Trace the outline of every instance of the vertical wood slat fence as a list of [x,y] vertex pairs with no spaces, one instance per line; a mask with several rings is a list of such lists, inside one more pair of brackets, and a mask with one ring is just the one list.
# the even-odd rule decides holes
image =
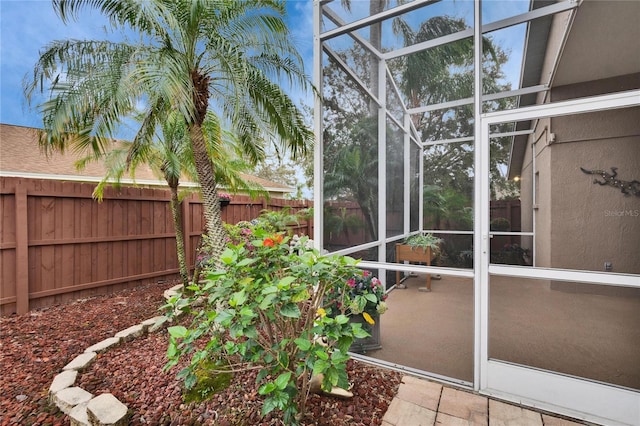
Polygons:
[[[105,192],[104,200],[101,204],[92,199],[94,184],[33,179],[0,177],[0,315],[23,313],[33,309],[149,283],[176,278],[178,270],[173,223],[169,205],[170,195],[168,190],[130,187],[123,187],[118,191],[108,188]],[[277,199],[253,201],[249,196],[234,195],[230,204],[222,209],[222,217],[225,222],[232,223],[257,217],[262,210],[280,210],[287,207],[294,211],[310,207],[311,202]],[[186,251],[189,265],[193,267],[195,255],[204,226],[203,210],[198,195],[192,193],[182,201]],[[293,227],[293,232],[312,235],[312,224],[310,220]]]

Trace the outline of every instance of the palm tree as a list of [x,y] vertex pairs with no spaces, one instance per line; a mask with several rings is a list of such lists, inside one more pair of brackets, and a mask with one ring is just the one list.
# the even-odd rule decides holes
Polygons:
[[[145,150],[135,152],[130,157],[131,143],[123,142],[120,148],[111,150],[104,158],[106,174],[94,190],[94,196],[101,202],[106,185],[119,186],[122,178],[128,171],[134,178],[137,167],[143,164],[148,165],[157,176],[165,180],[169,186],[171,195],[170,204],[176,237],[176,249],[181,280],[185,288],[189,283],[189,271],[186,259],[181,201],[179,190],[180,177],[185,177],[197,182],[197,176],[185,121],[177,114],[173,112],[162,125],[156,141]],[[239,157],[239,148],[233,134],[222,129],[216,115],[209,113],[203,125],[208,150],[216,165],[216,181],[233,192],[241,190],[254,195],[265,192],[258,184],[246,182],[240,174],[250,169],[249,165]],[[81,168],[94,158],[88,157],[76,164]]]
[[348,133],[351,144],[340,147],[334,160],[325,171],[325,178],[324,189],[326,197],[354,199],[358,204],[362,212],[369,241],[377,240],[378,181],[377,132],[377,123],[375,118],[364,118],[359,122],[355,123]]
[[[375,96],[378,96],[379,68],[378,69],[379,62],[378,58],[372,53],[370,53],[369,65],[370,67],[370,89]],[[377,22],[370,25],[369,32],[370,30],[369,40],[374,48],[381,52],[382,48],[382,26],[381,22]],[[385,10],[390,5],[390,0],[369,0],[369,16],[373,16]],[[378,106],[372,99],[369,103],[369,114],[373,116],[378,112]],[[348,11],[350,11],[351,5],[351,0],[341,0],[341,5]],[[406,0],[398,0],[398,4],[403,4]]]
[[97,157],[109,151],[109,143],[140,104],[143,118],[133,138],[130,158],[151,146],[157,128],[174,110],[184,118],[202,193],[207,230],[212,241],[214,259],[218,259],[225,243],[214,164],[208,151],[203,126],[208,111],[212,111],[236,133],[242,150],[253,164],[263,157],[265,140],[272,140],[291,150],[294,157],[305,153],[313,134],[305,125],[301,112],[277,83],[285,77],[289,83],[309,87],[308,78],[304,75],[302,61],[292,42],[284,19],[285,9],[283,0],[222,1],[190,0],[53,0],[53,8],[65,23],[76,18],[83,7],[94,7],[108,17],[115,28],[132,30],[140,35],[138,43],[83,40],[52,41],[41,55],[30,78],[25,80],[25,93],[30,104],[36,91],[49,92],[49,99],[39,105],[43,115],[43,130],[39,141],[46,150],[86,149]]

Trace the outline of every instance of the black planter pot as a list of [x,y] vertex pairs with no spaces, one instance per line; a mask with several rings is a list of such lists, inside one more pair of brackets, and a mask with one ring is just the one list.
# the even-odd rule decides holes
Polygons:
[[350,351],[361,354],[370,351],[380,349],[382,348],[380,330],[380,315],[376,314],[371,316],[375,322],[375,324],[371,325],[365,321],[362,315],[356,315],[349,318],[351,322],[362,324],[362,328],[367,331],[370,335],[369,337],[360,339],[355,339],[350,348]]
[[230,200],[226,199],[221,199],[219,200],[220,202],[220,206],[223,208],[230,204]]

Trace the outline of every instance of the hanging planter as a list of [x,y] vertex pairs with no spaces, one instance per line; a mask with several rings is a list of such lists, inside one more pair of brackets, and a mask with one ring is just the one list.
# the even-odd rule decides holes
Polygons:
[[221,208],[223,208],[228,205],[229,205],[231,200],[231,196],[229,194],[223,193],[219,193],[218,196]]

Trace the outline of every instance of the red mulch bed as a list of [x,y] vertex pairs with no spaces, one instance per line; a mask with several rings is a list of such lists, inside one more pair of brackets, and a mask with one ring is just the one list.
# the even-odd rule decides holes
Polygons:
[[[162,292],[173,284],[151,285],[34,311],[24,315],[0,318],[0,425],[69,425],[69,419],[47,400],[48,389],[55,375],[69,362],[89,346],[114,335],[119,331],[159,314],[158,308],[163,303]],[[175,376],[180,366],[169,372],[163,372],[167,343],[166,332],[159,331],[120,346],[100,355],[88,370],[80,375],[75,384],[96,395],[110,392],[130,408],[132,425],[270,425],[283,424],[277,414],[260,418],[261,401],[255,382],[255,373],[238,374],[232,379],[231,386],[204,403],[184,404],[182,397],[182,383]],[[348,367],[350,381],[354,383],[352,399],[344,400],[314,395],[310,399],[304,425],[379,425],[400,383],[402,374],[351,360]]]

